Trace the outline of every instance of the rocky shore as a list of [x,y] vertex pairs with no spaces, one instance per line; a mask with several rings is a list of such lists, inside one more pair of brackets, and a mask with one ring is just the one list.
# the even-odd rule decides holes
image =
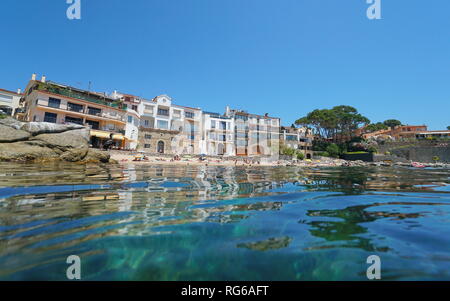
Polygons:
[[94,149],[89,148],[89,129],[79,125],[63,125],[41,122],[21,122],[11,118],[0,119],[0,162],[45,162],[52,161],[75,162],[87,163],[88,162],[101,162],[106,163],[111,162],[109,153]]

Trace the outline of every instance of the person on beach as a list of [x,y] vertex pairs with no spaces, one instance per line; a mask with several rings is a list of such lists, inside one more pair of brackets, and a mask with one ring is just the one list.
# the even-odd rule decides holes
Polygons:
[[113,139],[113,135],[111,132],[110,137],[105,143],[103,146],[104,150],[107,151],[111,149],[114,143]]

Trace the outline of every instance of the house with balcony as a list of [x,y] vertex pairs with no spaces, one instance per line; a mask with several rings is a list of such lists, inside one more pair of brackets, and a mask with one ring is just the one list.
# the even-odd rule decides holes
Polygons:
[[306,159],[311,159],[313,156],[313,142],[314,136],[311,130],[307,128],[303,127],[302,128],[288,127],[282,126],[280,129],[280,150],[282,146],[294,149],[303,153]]
[[172,99],[166,95],[160,95],[151,100],[147,100],[143,101],[139,132],[139,140],[138,149],[145,152],[167,154],[196,154],[200,153],[200,139],[199,130],[201,127],[201,118],[202,110],[176,105],[172,103]]
[[202,112],[202,128],[200,149],[202,154],[217,156],[235,156],[236,152],[235,143],[235,130],[233,118],[216,113],[210,112]]
[[114,99],[121,101],[123,105],[123,107],[126,111],[125,116],[126,123],[125,128],[125,138],[126,143],[125,145],[125,149],[132,150],[136,150],[138,145],[139,137],[139,131],[141,120],[141,115],[144,110],[144,99],[140,97],[128,94],[121,93],[115,90],[110,96]]
[[245,111],[232,109],[228,107],[226,109],[225,116],[231,118],[233,121],[234,127],[235,155],[240,156],[263,156],[278,157],[279,151],[280,118],[271,117],[267,114],[263,115],[251,114]]
[[26,88],[20,103],[20,107],[16,116],[19,120],[34,122],[46,122],[62,124],[75,124],[84,125],[90,128],[91,142],[91,146],[101,148],[108,139],[113,139],[116,148],[124,148],[126,145],[125,129],[127,121],[126,118],[126,111],[121,100],[114,99],[104,94],[80,89],[46,80],[45,75],[40,80],[36,80],[36,76],[34,73]]
[[16,92],[11,91],[3,89],[0,89],[0,113],[11,116],[15,116],[14,115],[16,111],[19,107],[20,101],[22,94],[20,89]]

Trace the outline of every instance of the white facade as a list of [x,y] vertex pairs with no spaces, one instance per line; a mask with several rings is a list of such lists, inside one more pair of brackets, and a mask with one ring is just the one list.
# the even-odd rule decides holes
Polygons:
[[[144,100],[141,114],[140,127],[149,130],[153,129],[160,131],[160,136],[171,135],[170,145],[171,149],[170,153],[177,154],[198,154],[200,151],[200,133],[202,117],[202,111],[198,109],[174,105],[171,98],[166,95],[160,95],[151,100]],[[141,144],[150,144],[149,140]],[[168,143],[166,136],[165,143]],[[148,134],[149,138],[152,135]]]
[[115,91],[110,96],[114,99],[121,99],[127,106],[125,118],[126,122],[125,129],[125,134],[126,142],[125,149],[135,150],[137,149],[139,137],[139,130],[141,115],[140,113],[143,111],[144,106],[142,98],[131,95],[123,94]]
[[202,125],[202,139],[200,143],[200,149],[202,154],[214,156],[235,156],[235,140],[234,121],[232,118],[226,117],[216,113],[203,112]]
[[20,91],[14,92],[2,89],[0,89],[0,109],[3,113],[8,115],[13,116],[16,109],[19,108],[20,98],[21,100],[22,95]]

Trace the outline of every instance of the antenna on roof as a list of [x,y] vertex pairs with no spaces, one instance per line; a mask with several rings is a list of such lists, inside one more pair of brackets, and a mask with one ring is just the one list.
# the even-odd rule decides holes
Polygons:
[[88,86],[88,91],[92,90],[91,89],[91,81],[89,81]]

